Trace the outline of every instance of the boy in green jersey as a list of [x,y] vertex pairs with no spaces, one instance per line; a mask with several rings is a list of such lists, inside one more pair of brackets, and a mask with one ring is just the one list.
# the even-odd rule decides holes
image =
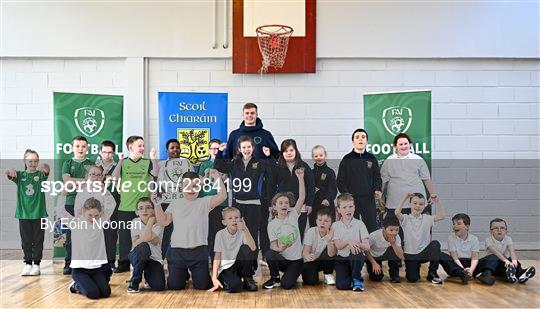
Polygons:
[[128,272],[130,268],[129,253],[132,247],[130,230],[122,227],[137,217],[135,212],[139,198],[151,196],[148,190],[148,182],[152,180],[157,176],[159,167],[156,158],[156,152],[153,147],[150,152],[150,160],[143,158],[144,152],[144,139],[140,136],[130,136],[126,142],[129,153],[129,157],[125,160],[122,154],[113,174],[113,178],[119,180],[120,196],[120,204],[118,208],[119,234],[119,259],[118,266],[115,271],[117,273]]
[[[62,167],[62,178],[67,192],[65,208],[68,213],[73,216],[74,214],[74,205],[76,194],[77,194],[76,189],[79,183],[86,181],[85,174],[86,176],[86,170],[88,166],[94,164],[86,156],[88,149],[88,142],[86,138],[82,136],[77,136],[72,139],[72,146],[73,158],[66,160]],[[70,266],[71,260],[71,231],[68,229],[66,233],[66,239],[64,245],[66,252],[65,263],[63,271],[63,275],[71,275],[71,270]]]

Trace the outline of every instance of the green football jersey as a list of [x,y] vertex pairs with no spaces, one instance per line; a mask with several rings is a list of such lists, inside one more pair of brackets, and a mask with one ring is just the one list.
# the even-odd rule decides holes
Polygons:
[[[120,192],[120,205],[118,209],[120,211],[135,211],[137,206],[136,205],[138,200],[143,197],[149,197],[150,193],[148,190],[148,182],[152,179],[150,172],[152,169],[152,162],[148,159],[141,159],[134,161],[128,158],[123,161],[121,168],[121,181],[120,188],[122,188]],[[123,185],[124,183],[129,181],[131,184],[127,190],[123,190]]]
[[[84,179],[86,175],[87,167],[93,164],[90,160],[86,158],[82,161],[79,161],[72,158],[65,161],[62,168],[62,175],[68,174],[74,178],[82,178]],[[74,205],[75,199],[77,192],[75,191],[73,192],[69,192],[66,197],[66,205]],[[71,189],[71,186],[68,188]]]
[[15,218],[20,219],[35,219],[46,218],[48,215],[46,210],[45,193],[41,191],[42,186],[42,182],[46,180],[48,176],[41,171],[32,172],[32,173],[25,171],[17,171],[17,178],[10,179],[17,185],[17,205],[15,214]]

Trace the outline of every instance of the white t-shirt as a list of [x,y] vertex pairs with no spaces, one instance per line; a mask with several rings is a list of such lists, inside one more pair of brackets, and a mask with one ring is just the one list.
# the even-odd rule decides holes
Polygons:
[[280,219],[276,217],[268,224],[268,233],[270,242],[275,241],[282,238],[293,238],[293,244],[280,253],[286,260],[297,260],[302,258],[302,245],[299,232],[298,223],[299,214],[293,209],[288,212],[286,219]]
[[[176,200],[183,198],[182,187],[183,183],[182,178],[183,174],[189,171],[194,171],[193,166],[190,161],[185,158],[181,157],[179,158],[170,159],[159,162],[158,182],[160,182],[160,189],[164,191],[162,195],[163,203],[170,203]],[[165,181],[172,183],[172,185],[166,185]]]
[[[345,242],[354,241],[361,241],[365,239],[369,238],[369,234],[365,225],[362,221],[355,218],[353,218],[349,224],[345,224],[342,220],[333,223],[334,231],[334,240],[345,241]],[[344,257],[348,257],[350,254],[350,250],[349,246],[342,249],[337,251],[337,255]]]
[[167,209],[166,213],[172,213],[172,220],[174,227],[171,238],[171,248],[193,248],[208,244],[207,240],[208,234],[209,218],[208,216],[211,209],[211,202],[212,196],[205,196],[207,197],[198,198],[192,201],[183,198],[172,202]]
[[[89,222],[85,219],[84,214],[73,219],[71,224],[69,226],[71,230],[72,248],[72,257],[70,267],[75,268],[94,269],[99,268],[104,264],[108,263],[105,244],[104,231],[97,223]],[[104,213],[101,218],[102,225],[110,219],[110,214]]]
[[[513,242],[511,238],[507,235],[502,239],[504,240],[499,241],[494,238],[491,234],[485,241],[485,243],[486,251],[489,246],[493,247],[500,253],[507,258],[510,254],[508,247],[509,245],[513,245]],[[488,251],[485,253],[490,254],[492,253]]]
[[[148,242],[151,252],[151,259],[161,263],[163,262],[162,256],[161,243],[163,236],[163,228],[155,223],[152,228],[152,233],[154,238],[157,237],[159,238],[159,244],[153,244]],[[140,218],[135,218],[133,221],[133,227],[131,230],[131,237],[140,236],[138,237],[143,238],[145,233],[146,228],[146,224],[143,223]]]
[[[369,239],[370,249],[371,254],[374,258],[382,256],[391,245],[384,237],[383,233],[383,229],[380,229],[373,232],[369,235]],[[401,243],[401,239],[399,235],[396,235],[396,244],[400,245]]]
[[[385,160],[381,168],[381,174],[382,182],[387,184],[387,191],[386,208],[395,209],[406,194],[410,192],[421,193],[426,196],[423,180],[430,180],[430,175],[429,170],[424,160],[419,156],[410,152],[406,157],[400,157],[396,154],[393,154]],[[403,208],[410,208],[410,206],[407,202]]]
[[434,224],[434,217],[426,214],[422,214],[417,217],[411,215],[405,214],[401,223],[401,227],[403,228],[404,238],[404,253],[409,254],[418,254],[428,246],[431,241],[431,235],[430,231]]
[[457,253],[458,258],[466,258],[470,259],[473,252],[480,252],[480,246],[478,238],[472,234],[468,233],[467,239],[464,240],[459,237],[454,234],[456,233],[451,233],[448,238],[448,251]]
[[218,271],[218,275],[225,269],[229,268],[235,263],[240,247],[244,244],[248,244],[243,230],[238,230],[233,234],[230,233],[227,228],[225,228],[217,232],[215,239],[214,252],[221,252],[221,262]]
[[316,259],[320,257],[321,253],[327,248],[327,241],[322,237],[321,236],[319,232],[319,228],[316,226],[308,229],[304,236],[304,246],[311,246],[311,253],[313,253],[314,254]]

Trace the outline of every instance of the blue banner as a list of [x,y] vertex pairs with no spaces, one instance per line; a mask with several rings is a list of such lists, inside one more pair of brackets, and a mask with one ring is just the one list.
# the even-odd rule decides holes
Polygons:
[[158,92],[159,118],[159,131],[160,159],[167,159],[165,144],[171,137],[180,140],[181,156],[186,158],[194,164],[196,164],[207,159],[209,155],[209,141],[215,137],[226,142],[227,134],[228,93],[204,93],[182,92]]

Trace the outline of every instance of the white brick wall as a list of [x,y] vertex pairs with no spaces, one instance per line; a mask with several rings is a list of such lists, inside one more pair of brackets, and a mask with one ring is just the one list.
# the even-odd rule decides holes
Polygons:
[[[125,93],[124,83],[124,59],[116,59],[0,59],[0,69],[2,78],[1,85],[0,119],[1,123],[1,163],[2,175],[0,183],[1,194],[0,221],[0,238],[2,242],[0,248],[20,248],[18,226],[17,220],[14,219],[16,195],[13,183],[5,179],[2,171],[8,167],[23,168],[21,156],[28,147],[37,150],[41,159],[53,159],[53,151],[54,127],[53,120],[53,91],[79,92],[84,93],[115,94],[121,95]],[[54,214],[54,199],[48,197],[47,202],[48,213],[51,220]],[[51,233],[46,233],[46,244],[51,244]]]
[[[317,74],[235,75],[231,73],[231,59],[151,59],[149,82],[149,143],[154,147],[158,140],[157,91],[200,91],[229,93],[229,130],[237,128],[241,120],[241,106],[248,101],[257,103],[266,128],[272,131],[278,142],[285,138],[296,137],[304,157],[309,158],[311,147],[316,144],[327,145],[330,158],[338,159],[351,149],[349,135],[355,128],[363,126],[363,93],[370,92],[423,89],[431,89],[433,101],[432,117],[434,158],[468,159],[497,158],[515,159],[540,158],[539,143],[539,60],[493,59],[318,59]],[[123,94],[127,86],[123,59],[2,59],[1,64],[2,77],[1,98],[2,141],[1,150],[2,158],[18,158],[27,147],[36,148],[43,157],[52,158],[52,90]],[[446,201],[448,215],[463,211],[472,215],[473,230],[481,238],[486,236],[486,222],[495,215],[508,219],[514,240],[523,248],[540,248],[539,228],[538,168],[523,167],[522,174],[511,168],[502,172],[504,177],[490,169],[472,174],[468,167],[454,169],[434,170],[434,177],[437,188]],[[12,185],[2,180],[2,202],[13,205]],[[436,227],[435,237],[445,239],[451,224],[448,219]],[[2,234],[13,238],[16,230],[8,232],[2,224]],[[12,218],[12,212],[2,210],[2,218]]]

